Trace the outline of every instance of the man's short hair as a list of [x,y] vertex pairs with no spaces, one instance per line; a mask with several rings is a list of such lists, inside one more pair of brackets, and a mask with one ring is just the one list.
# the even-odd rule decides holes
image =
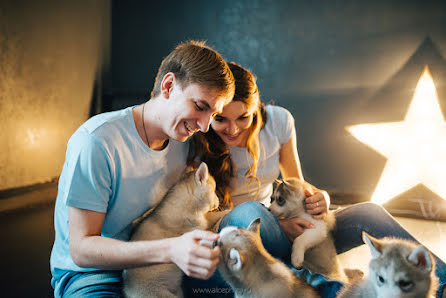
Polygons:
[[183,89],[192,83],[197,83],[207,87],[216,88],[222,96],[229,96],[228,100],[232,99],[235,87],[235,81],[232,73],[226,62],[219,53],[207,45],[202,41],[194,41],[193,40],[179,44],[168,56],[164,58],[159,68],[155,81],[154,87],[151,93],[151,97],[155,97],[159,95],[161,91],[161,84],[164,76],[169,72],[174,73],[177,81]]

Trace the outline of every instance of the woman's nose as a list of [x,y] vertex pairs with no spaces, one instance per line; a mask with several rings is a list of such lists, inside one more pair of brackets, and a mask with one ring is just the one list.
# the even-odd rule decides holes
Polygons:
[[237,133],[238,132],[238,128],[237,127],[234,123],[230,123],[228,126],[227,131],[228,134],[233,135]]

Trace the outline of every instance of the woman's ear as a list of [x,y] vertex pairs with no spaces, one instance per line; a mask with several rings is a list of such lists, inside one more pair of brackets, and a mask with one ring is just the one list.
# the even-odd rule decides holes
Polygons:
[[176,81],[175,73],[169,72],[165,74],[161,83],[161,94],[162,94],[164,98],[168,99],[170,96],[172,90]]

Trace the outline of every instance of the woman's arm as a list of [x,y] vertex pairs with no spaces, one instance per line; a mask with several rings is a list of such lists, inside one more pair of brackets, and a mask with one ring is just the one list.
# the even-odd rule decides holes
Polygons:
[[[296,134],[293,132],[288,142],[282,145],[280,149],[280,156],[279,160],[281,173],[283,178],[295,177],[299,179],[304,180],[301,168],[301,166],[297,150]],[[306,187],[305,191],[307,196],[306,203],[306,207],[307,213],[311,214],[316,219],[323,219],[327,212],[330,201],[329,200],[329,196],[327,192],[319,189],[305,181]]]
[[90,267],[102,269],[113,269],[117,270],[157,263],[167,263],[172,262],[179,266],[181,270],[190,276],[205,279],[209,278],[214,272],[218,263],[220,252],[218,246],[212,249],[197,244],[202,239],[214,241],[218,238],[218,234],[205,231],[197,230],[184,234],[178,237],[149,241],[135,241],[127,242],[101,236],[101,232],[105,214],[98,212],[71,207],[69,207],[69,240],[70,252],[75,263],[81,267]]

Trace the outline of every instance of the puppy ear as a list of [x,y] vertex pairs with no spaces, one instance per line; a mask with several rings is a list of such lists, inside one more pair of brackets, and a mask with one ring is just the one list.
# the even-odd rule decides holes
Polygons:
[[260,235],[260,229],[261,217],[257,218],[250,223],[247,229],[248,230],[257,234]]
[[229,254],[228,266],[231,271],[237,272],[241,270],[242,268],[242,258],[238,250],[234,248],[231,248]]
[[371,253],[373,259],[375,259],[382,255],[382,242],[377,239],[369,235],[368,233],[364,232],[362,233],[364,244],[365,242],[368,246]]
[[198,168],[195,174],[195,179],[197,183],[202,184],[206,182],[208,178],[208,168],[206,164],[207,163],[202,162]]
[[431,272],[432,268],[433,270],[433,265],[431,257],[429,253],[425,247],[421,246],[420,246],[416,248],[415,248],[408,257],[408,261],[417,267],[418,267],[427,272]]

